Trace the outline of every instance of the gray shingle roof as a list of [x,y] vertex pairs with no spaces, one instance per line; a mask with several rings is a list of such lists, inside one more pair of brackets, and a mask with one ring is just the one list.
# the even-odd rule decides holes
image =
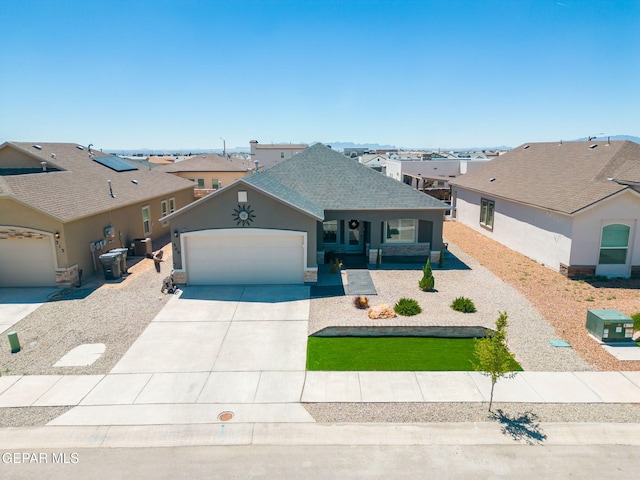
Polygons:
[[514,149],[505,154],[478,167],[469,173],[448,181],[451,185],[480,192],[485,194],[568,214],[574,213],[612,195],[629,188],[608,179],[636,182],[640,181],[640,144],[627,141],[591,141],[593,142],[537,143],[525,144]]
[[319,143],[308,148],[290,159],[283,161],[264,171],[244,178],[244,181],[304,210],[392,210],[415,209],[434,209],[443,210],[449,208],[446,204],[415,189],[383,175]]
[[[188,180],[138,166],[137,170],[117,172],[94,161],[90,156],[87,148],[79,149],[76,144],[62,143],[39,143],[40,149],[33,148],[34,143],[24,142],[5,142],[0,149],[14,149],[34,158],[36,164],[42,161],[60,170],[29,174],[0,177],[0,196],[13,198],[64,222],[70,221],[162,196],[168,196],[182,190],[193,188],[193,183]],[[108,180],[110,179],[115,198],[110,197]],[[96,157],[109,155],[94,151]]]
[[249,169],[256,166],[251,162],[232,157],[228,159],[216,154],[205,154],[192,157],[182,161],[174,163],[157,166],[157,170],[169,173],[186,172],[245,172]]

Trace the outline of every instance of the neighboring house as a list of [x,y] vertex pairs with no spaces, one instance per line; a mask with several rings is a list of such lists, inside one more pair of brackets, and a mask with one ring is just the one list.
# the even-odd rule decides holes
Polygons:
[[194,194],[195,198],[199,198],[232,183],[238,179],[248,175],[255,166],[253,162],[247,161],[234,157],[224,157],[220,155],[210,153],[193,156],[181,161],[156,167],[157,170],[175,175],[189,180],[195,183],[195,187]]
[[257,140],[250,140],[250,153],[252,162],[258,162],[259,167],[268,168],[283,161],[291,158],[301,152],[309,146],[305,144],[259,144]]
[[193,183],[140,166],[115,156],[104,154],[75,144],[61,143],[44,143],[6,142],[0,146],[0,287],[51,286],[66,286],[78,284],[81,269],[87,275],[100,269],[99,255],[113,248],[127,248],[134,239],[143,238],[155,239],[168,233],[168,229],[153,220],[164,216],[193,201]]
[[495,159],[467,174],[451,180],[454,214],[458,221],[543,264],[570,277],[600,275],[610,277],[640,276],[640,235],[638,231],[640,216],[640,145],[629,141],[598,142],[538,143],[525,144]]
[[360,163],[379,172],[381,172],[385,166],[388,159],[386,155],[370,154],[366,154],[359,157]]
[[380,174],[321,144],[315,144],[293,158],[260,172],[241,179],[229,186],[203,198],[167,217],[173,237],[175,278],[178,283],[199,284],[290,284],[317,281],[317,265],[324,263],[326,253],[366,255],[373,264],[380,249],[383,264],[388,256],[421,256],[423,262],[431,254],[436,260],[442,243],[443,212],[449,207],[441,202]]

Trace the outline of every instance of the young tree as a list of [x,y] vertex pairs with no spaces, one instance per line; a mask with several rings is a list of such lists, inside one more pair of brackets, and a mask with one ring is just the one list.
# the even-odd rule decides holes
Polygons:
[[511,378],[517,373],[512,370],[516,363],[513,355],[508,351],[506,343],[506,328],[508,324],[506,312],[500,312],[499,318],[495,321],[495,331],[489,333],[485,338],[477,339],[475,343],[474,354],[476,360],[473,364],[474,369],[491,378],[491,388],[489,408],[489,412],[491,412],[495,383],[502,377]]
[[424,291],[430,291],[434,289],[435,284],[435,280],[432,273],[432,270],[429,257],[427,259],[426,263],[423,269],[423,276],[419,283],[419,288]]

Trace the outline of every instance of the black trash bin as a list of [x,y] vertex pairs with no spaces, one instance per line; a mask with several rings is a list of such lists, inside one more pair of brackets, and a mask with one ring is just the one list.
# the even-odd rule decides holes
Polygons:
[[120,266],[121,274],[126,274],[127,272],[127,263],[126,265],[128,250],[127,248],[116,248],[109,251],[112,252],[116,252],[120,254]]
[[99,259],[103,267],[104,275],[107,280],[120,278],[122,276],[121,265],[121,254],[118,252],[108,252],[99,256]]

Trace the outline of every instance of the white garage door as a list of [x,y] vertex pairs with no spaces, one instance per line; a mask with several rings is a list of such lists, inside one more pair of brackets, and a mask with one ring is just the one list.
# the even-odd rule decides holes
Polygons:
[[305,246],[306,232],[299,232],[245,228],[247,229],[210,230],[183,234],[183,249],[188,285],[233,285],[256,284],[298,284],[303,283],[306,252]]
[[42,238],[0,238],[0,287],[21,287],[56,286],[54,250],[51,237],[46,236]]

